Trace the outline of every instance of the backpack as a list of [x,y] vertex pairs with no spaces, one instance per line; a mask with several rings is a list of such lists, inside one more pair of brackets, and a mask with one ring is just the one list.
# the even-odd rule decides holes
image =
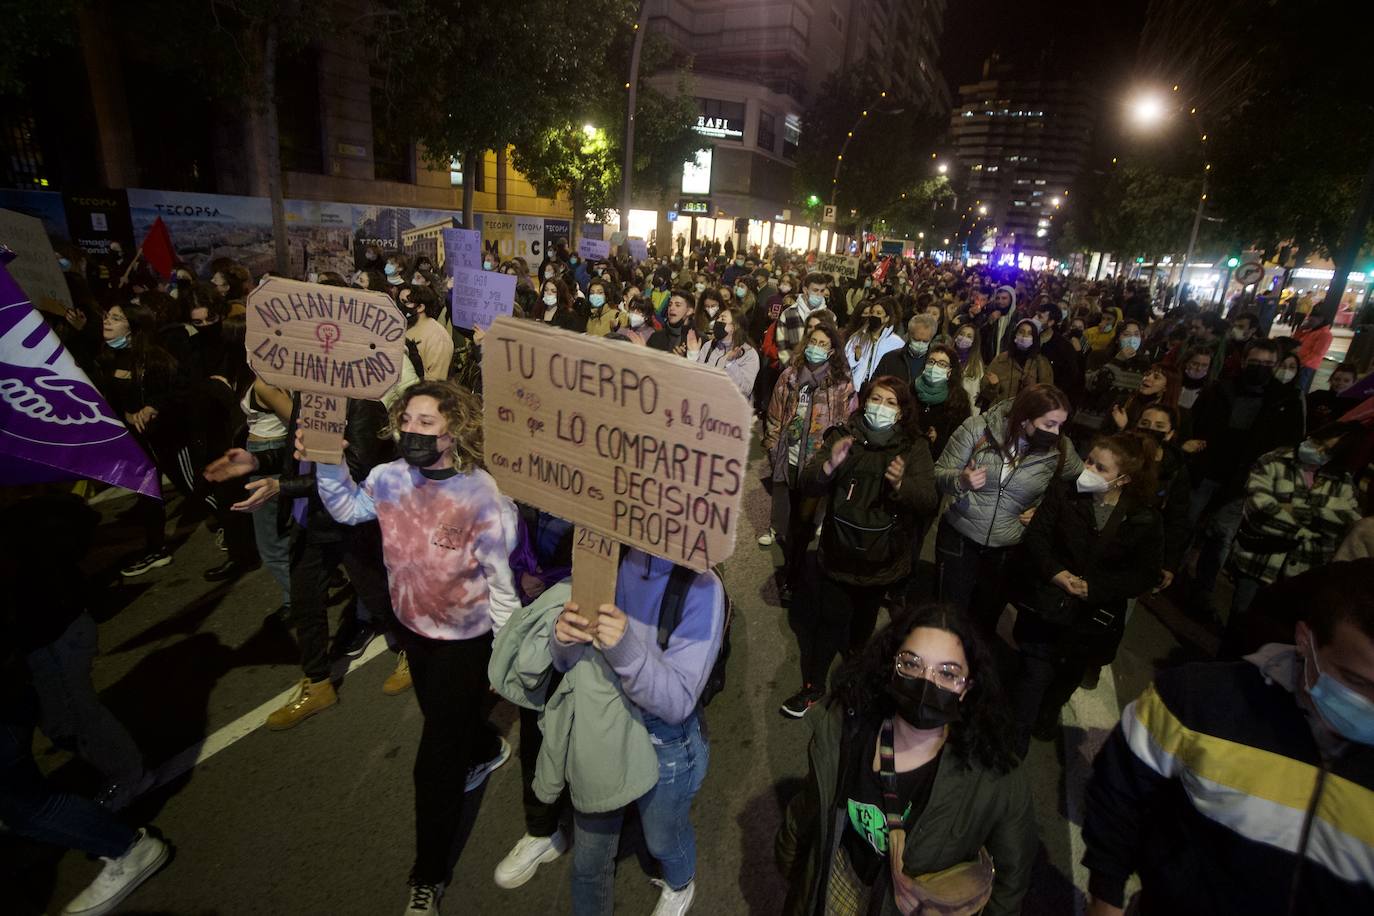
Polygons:
[[827,517],[821,536],[821,550],[826,562],[836,568],[879,569],[892,562],[908,547],[909,538],[903,536],[896,513],[887,505],[885,471],[890,459],[883,453],[873,455],[856,442],[848,458],[835,475]]
[[[658,628],[658,644],[661,651],[666,651],[671,635],[681,621],[685,600],[692,583],[698,574],[688,567],[675,565],[670,573],[669,580],[660,606]],[[723,578],[721,582],[724,595],[724,617],[722,637],[720,647],[699,700],[701,706],[706,706],[724,689],[726,664],[730,653],[730,631],[733,621],[733,605],[729,595],[724,593]],[[720,578],[718,573],[713,570],[713,574]]]

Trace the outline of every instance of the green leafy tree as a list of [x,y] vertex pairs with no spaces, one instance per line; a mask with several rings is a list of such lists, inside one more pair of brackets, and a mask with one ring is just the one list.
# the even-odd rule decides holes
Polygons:
[[589,213],[598,219],[605,219],[606,211],[613,206],[620,181],[621,170],[605,131],[592,125],[568,121],[553,127],[533,132],[530,136],[520,138],[513,151],[514,165],[532,184],[541,195],[552,197],[561,192],[568,196],[572,204],[574,241],[584,215]]

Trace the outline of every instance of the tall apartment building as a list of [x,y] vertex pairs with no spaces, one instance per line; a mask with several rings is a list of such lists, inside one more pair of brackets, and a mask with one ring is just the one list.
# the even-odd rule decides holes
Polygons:
[[993,58],[985,63],[982,81],[960,86],[958,106],[951,114],[951,140],[960,170],[964,171],[969,194],[964,225],[971,250],[1042,254],[1053,223],[1069,204],[1069,191],[1088,158],[1094,121],[1090,99],[1082,84],[1063,79],[1018,78]]
[[947,0],[649,0],[649,28],[667,38],[679,54],[692,60],[693,80],[699,108],[698,131],[711,140],[712,148],[685,170],[680,212],[730,223],[741,216],[764,224],[784,214],[793,196],[793,163],[800,140],[801,114],[830,74],[869,59],[892,76],[888,86],[933,111],[947,111],[950,96],[938,69],[938,48]]

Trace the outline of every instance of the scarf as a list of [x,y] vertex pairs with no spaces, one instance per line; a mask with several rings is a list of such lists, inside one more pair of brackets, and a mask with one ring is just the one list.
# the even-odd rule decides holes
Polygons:
[[830,362],[828,358],[816,367],[804,362],[797,372],[798,388],[810,386],[817,390],[825,386],[830,370]]
[[921,404],[934,405],[942,404],[947,400],[949,393],[949,380],[937,383],[930,383],[923,373],[917,377],[913,384]]

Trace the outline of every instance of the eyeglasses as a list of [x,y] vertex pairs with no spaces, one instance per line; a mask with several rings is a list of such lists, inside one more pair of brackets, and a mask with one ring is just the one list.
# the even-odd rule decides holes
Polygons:
[[951,364],[947,361],[942,360],[928,359],[926,364],[946,368],[951,368]]
[[920,656],[910,652],[902,651],[895,657],[894,666],[896,673],[901,677],[909,680],[925,677],[943,688],[953,691],[963,690],[969,680],[958,664],[948,662],[937,665],[928,665]]

